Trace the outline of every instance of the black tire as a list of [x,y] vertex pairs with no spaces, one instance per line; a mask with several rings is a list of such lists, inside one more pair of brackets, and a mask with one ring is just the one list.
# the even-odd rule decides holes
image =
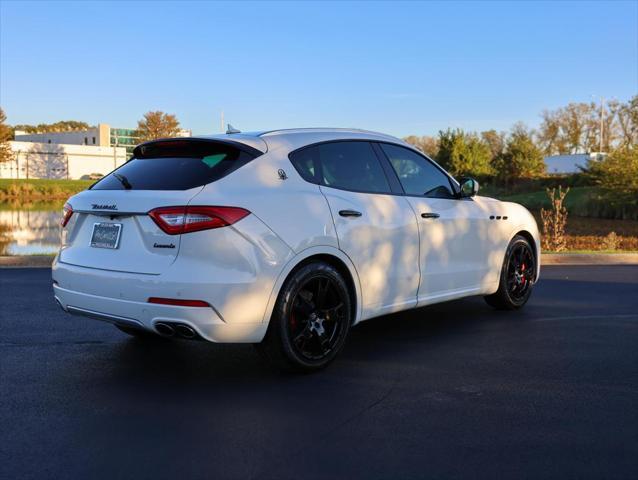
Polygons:
[[508,246],[501,271],[498,290],[494,294],[483,297],[490,306],[500,310],[514,310],[522,308],[530,297],[535,279],[537,260],[530,242],[524,236],[516,235]]
[[158,339],[160,340],[164,338],[152,332],[145,330],[116,324],[115,327],[119,330],[126,334],[136,338],[146,340],[151,339],[155,340]]
[[283,285],[273,312],[267,332],[263,341],[255,346],[261,355],[282,370],[301,372],[313,372],[324,368],[335,359],[343,347],[352,322],[352,313],[350,295],[347,284],[335,268],[325,262],[314,262],[304,266],[293,272]]

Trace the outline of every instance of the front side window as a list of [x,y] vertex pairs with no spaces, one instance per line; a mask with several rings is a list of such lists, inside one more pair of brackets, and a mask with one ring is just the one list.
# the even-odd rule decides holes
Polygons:
[[452,190],[449,178],[439,169],[425,158],[414,152],[406,148],[394,145],[386,144],[381,144],[381,147],[388,158],[400,181],[405,193],[409,195],[422,196],[434,198],[456,198]]
[[380,163],[370,143],[362,141],[340,141],[312,146],[291,154],[290,159],[297,170],[306,180],[330,187],[347,190],[371,193],[390,193],[390,187]]

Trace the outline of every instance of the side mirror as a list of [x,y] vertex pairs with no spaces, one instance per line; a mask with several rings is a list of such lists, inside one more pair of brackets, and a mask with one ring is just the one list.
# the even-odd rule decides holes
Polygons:
[[460,198],[469,198],[474,196],[478,193],[479,187],[479,183],[472,178],[460,178]]

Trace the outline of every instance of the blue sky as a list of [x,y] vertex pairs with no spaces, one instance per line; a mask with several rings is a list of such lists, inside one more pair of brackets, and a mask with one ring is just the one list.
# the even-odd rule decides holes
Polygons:
[[50,122],[69,119],[133,128],[144,112],[157,109],[176,114],[184,127],[198,134],[218,132],[220,110],[236,128],[251,130],[303,126],[335,126],[373,129],[397,135],[432,134],[448,126],[476,130],[492,128],[505,130],[518,120],[536,127],[543,109],[552,109],[573,101],[590,101],[593,95],[625,100],[638,92],[638,1],[581,2],[381,2],[325,3],[87,2],[19,2],[0,0],[0,103],[11,124]]

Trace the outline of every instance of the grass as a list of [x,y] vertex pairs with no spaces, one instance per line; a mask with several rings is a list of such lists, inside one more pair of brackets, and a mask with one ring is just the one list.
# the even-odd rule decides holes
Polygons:
[[[545,190],[540,191],[510,195],[498,196],[500,200],[508,201],[522,204],[527,208],[531,210],[540,210],[540,208],[550,208],[550,201]],[[589,186],[587,187],[572,187],[565,198],[564,204],[570,213],[591,199],[596,199],[600,197],[600,191],[598,187]]]
[[[599,187],[591,186],[571,187],[565,198],[564,205],[572,216],[615,219],[629,219],[638,220],[638,200],[629,198],[623,199],[614,199],[605,194]],[[521,204],[531,210],[538,210],[550,207],[550,201],[545,190],[536,190],[536,191],[514,194],[500,193],[493,191],[491,195],[501,200],[510,201]],[[487,195],[491,194],[488,189]]]
[[0,199],[7,200],[63,200],[75,194],[88,188],[95,181],[86,180],[46,179],[0,179]]

